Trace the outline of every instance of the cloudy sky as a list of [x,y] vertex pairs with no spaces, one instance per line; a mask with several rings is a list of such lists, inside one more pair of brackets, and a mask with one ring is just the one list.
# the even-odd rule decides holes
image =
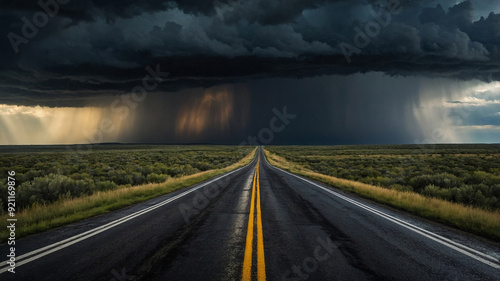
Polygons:
[[273,1],[255,0],[177,1],[147,0],[141,1],[55,0],[21,1],[0,1],[0,97],[0,144],[56,144],[106,142],[191,143],[330,144],[397,143],[500,142],[500,6],[496,0],[469,1],[441,0],[287,0]]

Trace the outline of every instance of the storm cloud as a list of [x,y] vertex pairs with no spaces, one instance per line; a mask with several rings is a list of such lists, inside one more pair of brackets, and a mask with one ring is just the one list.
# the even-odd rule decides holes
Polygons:
[[[265,131],[274,144],[423,143],[450,142],[497,142],[500,137],[500,8],[491,1],[421,0],[290,0],[142,1],[52,0],[30,1],[0,2],[0,60],[0,144],[35,144],[115,142],[194,143],[239,143],[257,138],[260,144],[268,144],[258,135]],[[280,132],[270,132],[270,122],[284,109],[297,117]]]
[[170,73],[167,80],[158,90],[168,91],[249,81],[264,77],[301,78],[335,74],[344,75],[377,71],[397,76],[418,75],[468,80],[500,81],[500,15],[495,4],[485,5],[483,1],[466,1],[455,5],[453,1],[360,0],[354,1],[314,1],[292,0],[274,2],[258,0],[204,1],[54,1],[19,1],[3,2],[0,14],[0,33],[4,34],[0,55],[3,63],[0,67],[0,103],[11,104],[63,106],[84,106],[95,96],[126,93],[140,82],[145,73],[144,67],[159,65],[162,71]]

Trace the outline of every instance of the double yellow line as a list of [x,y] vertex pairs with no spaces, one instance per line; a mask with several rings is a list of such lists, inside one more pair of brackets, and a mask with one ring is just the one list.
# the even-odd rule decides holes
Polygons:
[[[244,259],[243,268],[242,281],[251,281],[252,273],[253,246],[254,228],[254,214],[256,210],[257,244],[257,280],[262,281],[266,281],[265,264],[264,254],[263,233],[261,211],[259,176],[259,168],[260,156],[255,169],[253,181],[252,193],[248,226]],[[254,205],[256,200],[256,206]]]

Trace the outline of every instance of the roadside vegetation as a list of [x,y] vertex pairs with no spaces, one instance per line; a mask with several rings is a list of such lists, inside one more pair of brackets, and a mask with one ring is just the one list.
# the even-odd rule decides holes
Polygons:
[[500,211],[499,207],[500,189],[499,159],[500,145],[438,145],[426,150],[416,146],[342,146],[311,147],[291,146],[284,147],[270,146],[265,148],[266,156],[271,164],[290,171],[357,194],[361,196],[459,229],[495,240],[500,242]]
[[[75,157],[65,150],[57,151],[44,151],[48,148],[40,148],[40,151],[5,153],[0,154],[1,172],[6,174],[8,170],[15,170],[18,184],[16,191],[16,234],[18,238],[76,221],[98,215],[149,199],[189,186],[249,164],[257,151],[254,147],[218,146],[129,146],[117,145],[98,147],[93,152]],[[0,219],[3,225],[8,217],[4,205]],[[0,234],[0,243],[5,242],[8,233],[3,230]],[[5,180],[0,187],[2,196],[7,194]],[[111,175],[119,175],[116,179]],[[33,171],[38,175],[33,177]]]
[[[0,148],[0,195],[0,206],[5,204],[7,197],[7,171],[12,170],[16,172],[16,209],[21,210],[34,205],[45,205],[61,200],[88,196],[100,191],[106,191],[152,183],[161,183],[171,178],[177,178],[210,170],[223,168],[237,162],[251,151],[252,147],[220,146],[156,146],[134,145],[94,145],[91,149],[85,148],[80,152],[74,151],[63,146],[28,146],[18,147],[18,150],[7,147]],[[14,150],[8,153],[7,149]]]

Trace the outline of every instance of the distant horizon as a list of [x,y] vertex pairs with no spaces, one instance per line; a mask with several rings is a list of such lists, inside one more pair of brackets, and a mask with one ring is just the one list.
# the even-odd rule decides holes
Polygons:
[[9,145],[106,143],[237,144],[243,143],[315,145],[446,143],[497,143],[500,139],[500,42],[500,6],[492,1],[425,0],[419,1],[288,1],[265,6],[262,1],[197,2],[174,1],[108,2],[104,4],[93,1],[60,3],[54,14],[47,15],[46,3],[6,3],[2,9],[0,33],[5,34],[0,45],[0,144]]
[[18,144],[0,145],[1,146],[86,146],[109,145],[184,145],[188,146],[193,145],[205,145],[238,146],[294,146],[400,146],[423,145],[500,145],[500,142],[496,143],[377,143],[343,144],[295,144],[291,143],[285,144],[243,144],[245,145],[230,143],[146,143],[148,142],[140,143],[133,143],[111,142],[105,142],[103,143],[71,144]]

